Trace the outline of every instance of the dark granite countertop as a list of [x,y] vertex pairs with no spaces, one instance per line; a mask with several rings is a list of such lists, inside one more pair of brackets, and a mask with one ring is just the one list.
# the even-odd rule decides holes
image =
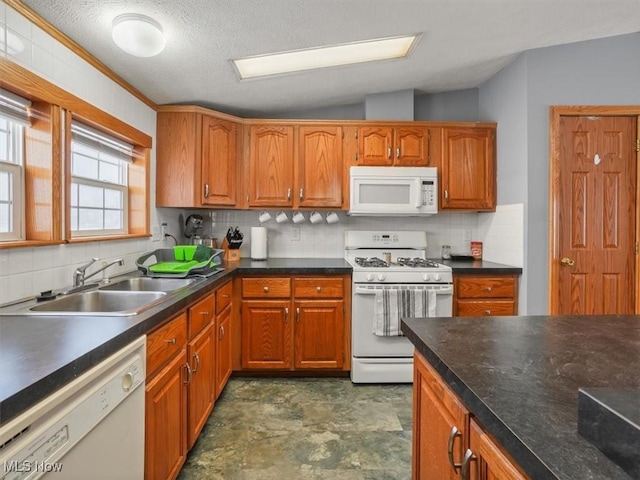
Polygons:
[[489,433],[496,439],[533,480],[555,479],[570,480],[629,480],[629,476],[588,441],[579,435],[577,426],[578,390],[582,387],[606,387],[620,389],[640,386],[640,316],[523,316],[508,317],[408,319],[402,321],[403,331]]
[[483,260],[450,260],[434,259],[436,262],[451,266],[454,274],[522,274],[522,268],[502,264]]
[[339,274],[352,272],[350,265],[342,259],[272,259],[258,263],[244,259],[239,262],[225,265],[225,270],[210,278],[200,281],[170,297],[158,305],[133,317],[55,316],[0,316],[0,425],[6,423],[19,414],[140,336],[149,332],[205,294],[238,274]]

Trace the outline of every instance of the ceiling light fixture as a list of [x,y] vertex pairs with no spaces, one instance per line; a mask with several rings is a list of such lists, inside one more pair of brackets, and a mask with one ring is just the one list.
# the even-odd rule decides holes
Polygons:
[[129,54],[140,57],[151,57],[160,53],[165,48],[165,40],[162,27],[158,22],[151,18],[140,14],[125,14],[115,17],[112,23],[112,37],[117,46]]
[[415,46],[421,37],[421,33],[416,35],[385,38],[284,52],[241,58],[232,61],[241,79],[245,79],[296,72],[300,71],[344,65],[406,57]]

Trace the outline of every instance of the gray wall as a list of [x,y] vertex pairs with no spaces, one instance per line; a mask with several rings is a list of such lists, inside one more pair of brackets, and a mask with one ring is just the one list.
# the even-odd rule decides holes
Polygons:
[[305,110],[281,112],[274,114],[261,114],[260,118],[295,119],[325,119],[348,120],[365,120],[365,108],[363,103],[357,104],[353,104],[341,105]]
[[[528,51],[480,87],[481,116],[490,115],[499,125],[497,156],[499,160],[498,187],[499,203],[510,203],[525,199],[525,252],[526,302],[528,314],[548,314],[549,166],[549,107],[555,105],[640,105],[640,33],[633,34]],[[520,157],[526,148],[524,162]],[[522,103],[523,97],[526,102],[524,113]],[[523,124],[527,135],[521,132]],[[526,187],[522,182],[526,177]],[[514,102],[509,104],[508,97]]]
[[381,120],[414,121],[414,91],[412,90],[406,90],[391,92],[366,95],[365,100],[365,118],[368,120]]
[[479,88],[468,89],[442,93],[430,94],[416,95],[414,108],[415,116],[415,120],[426,121],[478,121],[481,117],[479,113]]

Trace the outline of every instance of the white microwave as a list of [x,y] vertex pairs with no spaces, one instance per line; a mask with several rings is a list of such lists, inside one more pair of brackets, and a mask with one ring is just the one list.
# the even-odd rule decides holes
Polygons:
[[350,171],[350,215],[387,215],[418,216],[435,214],[438,210],[438,191],[437,168],[433,167],[365,167],[351,166]]

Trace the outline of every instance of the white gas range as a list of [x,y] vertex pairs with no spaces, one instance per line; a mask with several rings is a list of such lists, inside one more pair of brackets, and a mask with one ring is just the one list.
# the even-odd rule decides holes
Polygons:
[[374,327],[374,322],[380,319],[384,290],[399,296],[403,290],[414,292],[404,298],[413,302],[415,297],[423,292],[435,301],[435,306],[431,305],[430,316],[447,317],[452,316],[452,302],[453,288],[451,267],[426,259],[427,237],[424,231],[345,231],[345,259],[353,266],[352,283],[352,349],[351,381],[355,383],[410,383],[413,379],[413,346],[403,335],[384,335]]

